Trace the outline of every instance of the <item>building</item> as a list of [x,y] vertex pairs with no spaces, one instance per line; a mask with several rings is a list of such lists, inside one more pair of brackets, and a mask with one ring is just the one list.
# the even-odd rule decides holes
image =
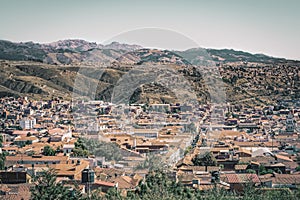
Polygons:
[[135,129],[134,132],[134,136],[140,137],[151,138],[158,138],[158,130],[152,129]]
[[289,134],[293,134],[295,129],[294,120],[294,118],[292,114],[290,112],[286,119],[286,133]]
[[64,144],[63,147],[63,152],[66,153],[71,153],[75,147],[75,145],[73,144]]
[[20,120],[20,127],[24,130],[28,130],[33,129],[36,124],[36,120],[35,118],[31,118],[27,117]]

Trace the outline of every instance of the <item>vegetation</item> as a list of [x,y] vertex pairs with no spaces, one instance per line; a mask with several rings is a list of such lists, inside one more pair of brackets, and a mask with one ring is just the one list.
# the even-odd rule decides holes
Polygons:
[[0,153],[0,170],[4,170],[5,167],[6,153]]
[[2,146],[3,141],[3,137],[4,136],[0,135],[0,149],[3,145]]
[[216,166],[217,164],[216,160],[212,154],[211,152],[206,152],[203,154],[199,154],[192,159],[192,163],[193,162],[195,166]]
[[80,194],[79,190],[69,188],[60,183],[56,183],[56,173],[52,170],[44,171],[34,179],[35,183],[31,190],[32,194],[30,199],[35,200],[44,200],[53,199],[62,200],[66,199],[90,200],[149,200],[157,199],[166,200],[181,200],[188,199],[197,200],[195,199],[204,200],[212,200],[210,199],[219,200],[219,199],[226,200],[234,200],[238,199],[243,200],[272,200],[276,199],[281,200],[297,200],[300,196],[300,189],[293,192],[286,188],[282,188],[269,190],[264,189],[254,188],[252,184],[245,184],[244,193],[238,194],[215,187],[214,189],[207,191],[202,191],[190,188],[175,182],[175,180],[171,179],[165,171],[159,169],[150,172],[143,181],[140,182],[135,192],[128,192],[126,197],[122,196],[119,190],[115,188],[111,189],[103,196],[99,190],[94,191],[89,197],[85,195]]
[[194,148],[191,146],[189,146],[185,149],[184,154],[185,155],[186,155],[190,152],[192,152],[190,151]]
[[121,151],[118,146],[114,143],[110,143],[102,141],[95,140],[83,138],[79,138],[75,144],[75,148],[73,151],[74,156],[86,157],[91,154],[96,156],[99,157],[105,157],[106,160],[113,160],[118,161],[122,159],[122,156]]
[[46,171],[42,171],[38,176],[34,177],[34,181],[35,183],[33,187],[31,189],[31,199],[34,200],[51,200],[49,199],[58,200],[73,200],[82,199],[82,196],[79,191],[69,188],[60,183],[56,183],[56,174],[54,170],[50,170]]
[[[0,153],[0,170],[2,170],[6,167],[5,166],[6,153],[2,152],[4,153]],[[3,137],[1,134],[0,136],[0,149],[2,146],[3,141]]]
[[269,169],[267,170],[262,164],[259,168],[259,174],[262,175],[268,174],[272,174],[275,172],[273,170]]
[[159,156],[158,156],[154,154],[147,154],[147,156],[145,160],[136,167],[137,171],[139,169],[149,169],[151,171],[157,170],[161,168],[163,163],[162,162]]
[[192,189],[174,181],[169,178],[168,174],[161,170],[157,170],[149,173],[146,177],[145,181],[140,183],[135,193],[128,193],[127,198],[121,198],[120,192],[113,188],[109,193],[107,193],[104,199],[120,199],[141,200],[164,199],[172,200],[178,199],[182,200],[186,199],[190,199],[194,200],[198,199],[203,200],[220,200],[218,199],[227,200],[234,200],[238,199],[243,200],[272,200],[276,199],[281,200],[295,200],[299,198],[299,191],[291,192],[289,189],[283,188],[276,190],[268,190],[258,189],[254,188],[252,184],[245,184],[245,189],[243,194],[237,194],[233,192],[227,191],[223,189],[215,188],[211,190],[205,191],[196,190]]
[[82,138],[78,138],[77,142],[75,143],[75,147],[73,151],[73,155],[77,157],[87,157],[89,154],[89,150],[88,152],[87,147]]
[[46,145],[45,147],[44,145],[43,154],[43,155],[48,156],[55,156],[56,155],[56,151],[48,145]]

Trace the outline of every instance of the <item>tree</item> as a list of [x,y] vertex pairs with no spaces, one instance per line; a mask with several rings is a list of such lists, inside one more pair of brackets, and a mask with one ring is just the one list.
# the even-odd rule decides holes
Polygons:
[[195,166],[215,166],[217,165],[217,161],[216,160],[213,156],[211,152],[206,152],[203,154],[199,154],[195,156],[192,160],[192,162],[193,162]]
[[162,160],[161,159],[161,158],[154,154],[149,153],[146,158],[143,162],[139,163],[139,166],[138,164],[136,168],[137,170],[140,169],[147,169],[151,171],[157,170],[161,168],[163,164]]
[[70,190],[70,188],[66,187],[61,183],[57,183],[56,178],[56,174],[54,170],[55,169],[51,169],[46,171],[42,171],[38,176],[34,177],[34,185],[31,189],[31,199],[34,200],[73,200],[82,199],[81,193],[73,190]]
[[104,199],[111,200],[120,200],[124,199],[121,195],[121,193],[116,189],[118,188],[111,188],[111,190],[110,188],[106,194]]
[[246,173],[256,174],[256,171],[252,169],[248,169],[247,168]]
[[[2,152],[4,153],[0,153],[0,170],[3,170],[5,167],[6,153],[7,152]],[[0,149],[2,146],[3,141],[3,137],[1,134],[0,136]]]
[[76,142],[75,143],[75,148],[73,150],[73,155],[79,157],[88,157],[89,153],[87,149],[87,147],[83,139],[82,138],[78,138]]
[[5,152],[1,153],[0,154],[0,170],[4,170],[5,166],[5,162],[7,153]]
[[2,146],[3,140],[3,136],[1,134],[0,136],[0,149]]
[[55,156],[56,155],[56,151],[48,145],[46,145],[45,147],[44,145],[43,154],[43,155],[48,156]]
[[86,157],[90,154],[92,154],[98,157],[105,157],[105,159],[110,161],[113,160],[117,161],[121,160],[123,156],[122,157],[121,151],[117,144],[101,141],[89,139],[82,138],[78,138],[77,142],[75,143],[75,147],[73,151],[73,155],[76,156],[82,157]]

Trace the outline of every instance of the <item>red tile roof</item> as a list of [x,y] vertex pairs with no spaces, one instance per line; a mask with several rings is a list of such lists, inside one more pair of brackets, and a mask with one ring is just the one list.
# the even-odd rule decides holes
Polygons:
[[275,174],[275,179],[273,183],[276,184],[300,184],[300,174]]
[[227,180],[226,182],[233,184],[234,183],[248,183],[246,182],[260,183],[260,181],[257,175],[255,174],[238,174],[232,173],[234,174],[225,174],[225,176]]
[[101,186],[114,187],[115,185],[115,183],[107,182],[106,181],[94,180],[96,181],[92,184],[95,184]]

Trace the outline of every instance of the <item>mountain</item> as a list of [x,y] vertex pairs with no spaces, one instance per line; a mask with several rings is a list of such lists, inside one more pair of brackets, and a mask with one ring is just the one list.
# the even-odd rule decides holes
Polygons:
[[55,42],[46,44],[32,43],[34,42],[17,43],[9,42],[11,41],[0,40],[0,59],[10,60],[27,61],[34,61],[41,62],[49,64],[68,64],[82,62],[102,62],[111,61],[128,51],[133,51],[142,48],[141,46],[137,45],[122,44],[117,42],[113,42],[107,45],[98,44],[94,42],[88,42],[84,40],[73,39],[71,40],[62,40]]
[[218,50],[214,49],[195,48],[182,51],[174,51],[143,48],[137,45],[120,44],[116,42],[106,45],[99,44],[82,40],[62,40],[54,43],[42,44],[30,42],[15,43],[8,41],[0,40],[0,96],[27,96],[33,99],[50,99],[54,97],[59,97],[70,100],[75,95],[92,96],[96,99],[109,101],[123,97],[119,93],[129,95],[128,102],[172,103],[184,100],[185,97],[191,95],[186,91],[190,91],[199,102],[205,103],[222,97],[221,90],[226,93],[226,100],[234,104],[242,103],[248,105],[273,104],[279,100],[290,99],[300,99],[300,76],[298,72],[300,62],[281,58],[276,58],[260,54],[255,54],[227,49]]
[[152,49],[150,53],[141,46],[137,45],[123,44],[115,42],[105,45],[78,39],[71,39],[69,40],[61,40],[56,42],[44,44],[29,42],[14,43],[9,41],[0,40],[0,59],[9,60],[37,61],[49,64],[66,64],[88,62],[103,62],[122,61],[132,63],[153,61],[154,62],[164,62],[164,60],[172,60],[171,62],[186,64],[190,63],[195,65],[220,62],[224,63],[233,62],[240,62],[275,63],[283,63],[287,61],[286,59],[273,57],[261,54],[253,54],[241,51],[236,51],[232,49],[221,49],[219,50],[213,49],[195,48],[184,51],[176,51],[158,50]]
[[200,64],[215,63],[220,63],[241,62],[264,63],[266,64],[277,63],[282,63],[287,62],[287,60],[283,58],[276,58],[262,54],[252,54],[247,52],[232,50],[234,49],[219,49],[221,50],[215,49],[194,48],[183,51],[176,51],[176,53],[188,60],[191,63],[196,65]]
[[140,49],[144,48],[143,47],[139,45],[131,44],[133,45],[129,44],[124,44],[117,42],[112,42],[112,43],[105,45],[101,48],[106,49],[121,50],[130,51],[134,51]]
[[171,51],[167,50],[147,49],[139,49],[134,51],[130,51],[122,55],[118,58],[116,60],[121,63],[135,64],[152,63],[174,64],[181,65],[190,65],[190,64],[186,59],[179,55]]
[[86,51],[91,49],[98,48],[100,49],[103,48],[103,45],[95,43],[96,42],[88,42],[84,40],[76,39],[71,39],[69,40],[59,40],[59,41],[46,44],[43,45],[44,47],[57,50],[69,50],[72,52],[79,52]]
[[47,51],[42,48],[44,47],[40,44],[31,42],[21,43],[14,43],[9,41],[1,40],[0,41],[0,59],[11,60],[30,60],[42,62],[43,60],[47,55]]

